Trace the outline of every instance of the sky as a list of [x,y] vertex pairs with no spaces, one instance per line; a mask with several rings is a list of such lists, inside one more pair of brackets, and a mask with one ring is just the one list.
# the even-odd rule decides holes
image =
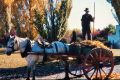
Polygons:
[[[90,13],[89,11],[89,13],[93,16],[94,16],[94,1],[95,3],[95,28],[98,29],[102,29],[109,25],[110,24],[116,25],[118,24],[116,20],[114,18],[112,14],[111,9],[113,9],[113,7],[105,0],[72,0],[72,8],[68,21],[68,29],[74,29],[78,28],[76,29],[81,29],[81,18],[84,13],[85,13],[84,10],[85,8],[89,8]],[[93,23],[91,23],[91,28],[93,27]]]

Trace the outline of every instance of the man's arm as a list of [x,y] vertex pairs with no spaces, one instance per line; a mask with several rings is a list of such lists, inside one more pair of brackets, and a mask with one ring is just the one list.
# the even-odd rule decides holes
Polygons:
[[84,15],[83,14],[81,19],[81,23],[82,27],[83,25],[84,20],[83,22]]
[[91,20],[93,23],[95,18],[90,15],[90,22]]

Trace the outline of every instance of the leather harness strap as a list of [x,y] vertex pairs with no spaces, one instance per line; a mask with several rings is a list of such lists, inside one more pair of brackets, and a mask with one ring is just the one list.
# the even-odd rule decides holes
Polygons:
[[65,43],[62,44],[64,44],[65,52],[66,53],[68,53],[67,47]]
[[58,48],[57,43],[53,43],[55,44],[56,52],[57,54],[58,52]]
[[43,58],[42,63],[43,65],[45,61],[46,63],[47,59],[47,54],[45,50],[45,46],[46,47],[44,43],[43,42],[44,53],[43,54]]

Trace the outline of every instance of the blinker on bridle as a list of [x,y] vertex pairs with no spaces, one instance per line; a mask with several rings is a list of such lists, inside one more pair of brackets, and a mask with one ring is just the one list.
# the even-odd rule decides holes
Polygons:
[[14,51],[15,51],[14,47],[14,43],[13,46],[10,47],[10,46],[7,48],[11,48],[13,52]]
[[16,41],[13,43],[13,46],[9,46],[8,48],[11,48],[13,52],[15,51],[14,46],[15,46],[14,43],[17,43],[17,41]]

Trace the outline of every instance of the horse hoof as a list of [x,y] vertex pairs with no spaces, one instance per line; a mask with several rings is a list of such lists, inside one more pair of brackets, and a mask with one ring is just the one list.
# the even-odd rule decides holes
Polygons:
[[35,78],[31,79],[34,80],[35,80]]
[[70,80],[70,78],[68,77],[66,77],[62,80]]
[[25,79],[28,80],[30,80],[30,78]]

